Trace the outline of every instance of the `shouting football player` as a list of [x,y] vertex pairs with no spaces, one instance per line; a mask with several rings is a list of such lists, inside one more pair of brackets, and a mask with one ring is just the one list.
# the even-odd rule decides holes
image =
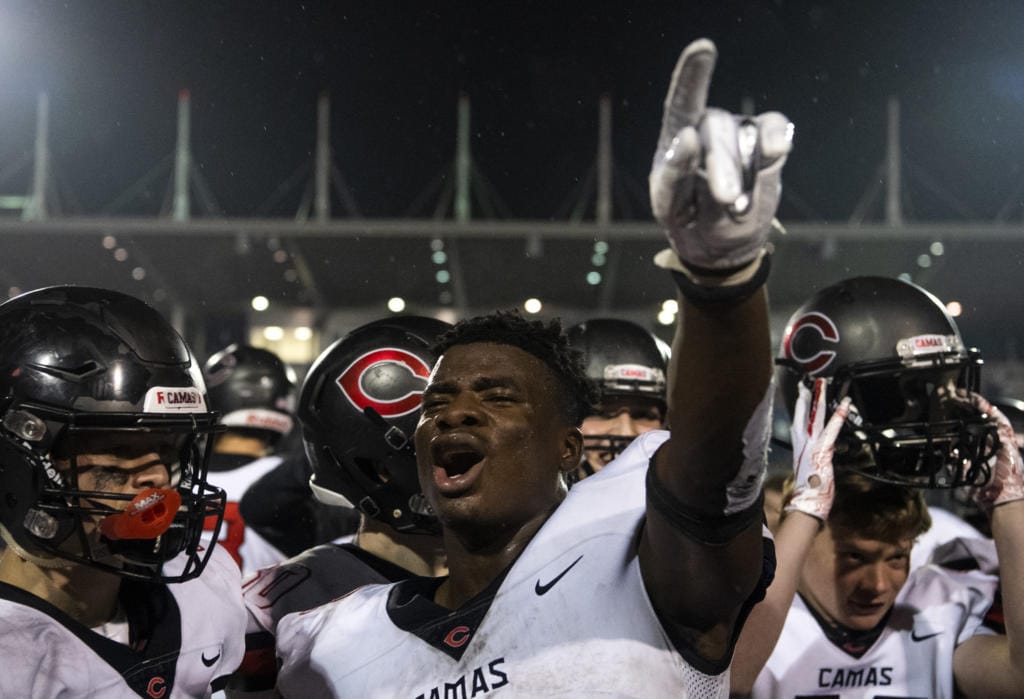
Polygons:
[[462,321],[440,341],[440,356],[426,387],[415,442],[421,487],[441,526],[450,575],[363,587],[313,611],[286,616],[278,625],[282,693],[303,696],[418,697],[480,695],[496,690],[512,696],[720,696],[726,691],[733,641],[750,605],[760,597],[772,567],[770,543],[763,539],[761,494],[773,391],[768,312],[764,286],[769,266],[765,246],[779,198],[781,169],[791,146],[792,125],[779,113],[743,118],[705,105],[717,50],[709,40],[698,40],[683,50],[671,82],[650,178],[652,207],[672,246],[655,259],[669,271],[680,289],[680,317],[669,370],[668,413],[672,434],[658,429],[639,436],[617,460],[567,492],[565,477],[579,466],[583,448],[582,423],[594,399],[582,364],[557,322],[530,321],[509,311]]

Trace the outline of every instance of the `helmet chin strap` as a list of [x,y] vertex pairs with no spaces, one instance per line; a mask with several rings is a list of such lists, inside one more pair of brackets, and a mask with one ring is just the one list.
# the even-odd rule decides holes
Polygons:
[[39,553],[34,554],[29,552],[17,543],[4,524],[0,524],[0,537],[11,551],[20,558],[41,568],[47,569],[70,570],[74,567],[75,563],[69,560],[62,558]]

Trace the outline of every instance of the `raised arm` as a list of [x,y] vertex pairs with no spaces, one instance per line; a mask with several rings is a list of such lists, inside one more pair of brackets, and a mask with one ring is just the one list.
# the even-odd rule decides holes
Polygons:
[[835,493],[832,458],[836,439],[849,411],[850,397],[844,398],[826,424],[826,380],[817,379],[813,392],[803,384],[799,384],[791,431],[794,467],[794,489],[785,506],[783,517],[774,538],[777,563],[775,576],[763,600],[752,609],[737,643],[731,668],[731,689],[734,696],[743,696],[751,691],[755,680],[773,651],[798,587],[804,563],[816,536],[828,517]]
[[959,645],[954,654],[953,671],[958,690],[966,697],[997,699],[1009,697],[1024,697],[1024,468],[1010,421],[996,408],[979,396],[973,395],[973,402],[977,408],[995,419],[999,430],[1000,445],[990,482],[975,495],[979,505],[990,513],[993,534],[999,558],[1000,576],[1006,636],[976,635]]
[[640,547],[640,563],[649,594],[667,626],[706,659],[713,662],[725,659],[740,611],[762,577],[761,494],[770,422],[772,364],[768,310],[765,289],[769,259],[765,247],[781,191],[780,174],[790,148],[793,126],[778,112],[743,118],[705,105],[716,54],[714,45],[708,39],[691,43],[679,58],[666,99],[661,132],[650,177],[652,208],[672,247],[656,256],[656,264],[670,271],[679,288],[680,313],[669,371],[669,425],[672,437],[658,452],[649,471],[647,520]]

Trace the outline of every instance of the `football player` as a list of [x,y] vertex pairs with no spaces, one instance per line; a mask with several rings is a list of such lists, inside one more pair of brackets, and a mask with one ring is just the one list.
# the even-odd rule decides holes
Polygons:
[[208,409],[202,375],[188,347],[165,319],[145,303],[114,291],[82,287],[48,287],[23,294],[0,305],[0,487],[0,532],[8,546],[0,561],[0,650],[6,658],[0,676],[0,697],[207,697],[215,680],[233,671],[242,658],[245,623],[238,568],[223,549],[200,546],[204,519],[221,520],[225,494],[206,482],[206,449],[218,417]]
[[[1024,557],[1024,475],[1012,428],[1004,416],[977,393],[980,360],[965,348],[956,325],[937,298],[907,281],[861,276],[819,291],[792,316],[785,330],[780,355],[783,388],[792,401],[795,478],[776,537],[779,570],[764,602],[756,607],[739,641],[733,672],[733,692],[760,697],[815,695],[864,698],[877,696],[990,697],[1021,696],[1024,679],[1022,649],[1012,643],[1024,620],[1024,582],[1019,578]],[[955,540],[959,556],[934,559],[939,565],[911,567],[913,543],[932,524],[921,489],[973,487],[979,503],[990,513],[1003,577],[1007,635],[994,635],[982,625],[998,584],[983,539]]]
[[770,543],[763,538],[761,494],[773,391],[769,325],[764,283],[768,270],[765,246],[780,193],[780,172],[791,145],[791,124],[778,112],[743,118],[705,105],[716,49],[709,40],[697,40],[683,51],[673,75],[650,179],[652,206],[672,245],[656,261],[669,269],[680,290],[680,319],[668,374],[671,433],[658,429],[639,436],[618,459],[566,492],[565,476],[578,467],[583,451],[582,422],[594,400],[581,362],[557,322],[531,321],[509,311],[462,321],[440,341],[441,355],[429,378],[415,440],[421,487],[441,526],[450,575],[362,587],[316,610],[288,615],[277,626],[281,692],[298,696],[426,697],[483,695],[497,690],[512,696],[723,696],[727,690],[732,641],[772,570]]
[[570,344],[583,353],[587,376],[597,389],[598,399],[591,412],[583,421],[581,428],[584,438],[584,458],[573,479],[580,480],[598,471],[618,455],[636,437],[646,432],[664,427],[666,408],[666,371],[670,350],[668,345],[638,324],[620,319],[596,318],[574,325],[566,331]]
[[311,366],[300,391],[298,417],[313,475],[309,483],[318,501],[334,508],[358,508],[363,518],[353,543],[319,545],[278,565],[262,569],[244,582],[244,599],[250,615],[245,663],[229,685],[229,696],[250,696],[274,688],[277,672],[273,641],[278,622],[285,614],[314,608],[365,584],[397,581],[413,575],[434,576],[445,572],[445,561],[438,523],[421,492],[411,438],[418,416],[422,393],[436,356],[431,347],[450,324],[428,317],[400,316],[375,321],[357,328],[327,348]]
[[249,487],[262,476],[282,463],[283,455],[274,452],[276,445],[290,433],[293,424],[295,372],[271,351],[246,345],[233,344],[210,356],[203,370],[212,408],[221,414],[220,422],[227,428],[215,436],[209,467],[209,479],[212,484],[225,490],[228,499],[218,543],[231,553],[244,575],[281,561],[286,556],[246,523],[238,506]]

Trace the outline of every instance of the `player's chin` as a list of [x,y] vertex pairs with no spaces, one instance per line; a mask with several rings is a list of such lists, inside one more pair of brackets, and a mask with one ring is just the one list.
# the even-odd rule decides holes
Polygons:
[[472,525],[480,520],[482,514],[474,496],[461,496],[447,497],[442,494],[436,494],[432,499],[432,506],[437,517],[442,524],[449,528],[457,528],[468,525]]
[[846,612],[846,618],[841,622],[846,626],[855,630],[868,630],[873,628],[879,624],[891,607],[889,604],[882,604],[874,605],[870,604],[848,603]]

